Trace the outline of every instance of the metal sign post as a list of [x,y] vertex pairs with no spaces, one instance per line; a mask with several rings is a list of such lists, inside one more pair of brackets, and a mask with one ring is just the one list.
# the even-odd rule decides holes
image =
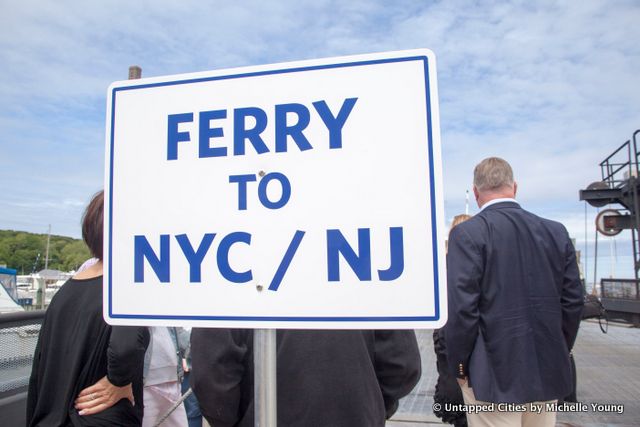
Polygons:
[[276,344],[276,329],[254,329],[254,393],[255,415],[255,427],[275,427],[277,424],[277,393]]

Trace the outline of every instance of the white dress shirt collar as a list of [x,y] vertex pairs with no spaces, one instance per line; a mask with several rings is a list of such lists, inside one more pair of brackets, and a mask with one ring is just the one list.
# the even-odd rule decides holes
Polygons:
[[510,202],[517,203],[516,199],[512,198],[498,198],[490,201],[484,204],[480,210],[481,211],[490,206],[499,203],[506,202]]

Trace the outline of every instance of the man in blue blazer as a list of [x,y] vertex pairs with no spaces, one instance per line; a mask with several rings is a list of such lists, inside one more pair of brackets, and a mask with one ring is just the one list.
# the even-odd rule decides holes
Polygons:
[[565,227],[559,223],[539,217],[522,209],[515,199],[517,188],[510,165],[502,159],[493,157],[481,161],[474,170],[474,194],[481,211],[471,219],[455,227],[449,236],[447,262],[449,316],[445,331],[449,368],[458,378],[466,404],[495,403],[482,407],[490,411],[468,415],[469,426],[502,425],[517,425],[554,426],[556,415],[553,404],[573,390],[569,355],[577,335],[583,304],[583,291],[574,249]]

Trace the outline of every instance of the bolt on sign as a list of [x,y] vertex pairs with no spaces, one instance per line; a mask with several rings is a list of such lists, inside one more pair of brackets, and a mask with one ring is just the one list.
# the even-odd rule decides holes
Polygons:
[[314,60],[115,82],[108,88],[105,187],[105,272],[104,313],[108,323],[127,325],[183,325],[212,327],[341,329],[364,328],[434,328],[446,322],[446,304],[442,178],[435,58],[431,50],[415,50]]

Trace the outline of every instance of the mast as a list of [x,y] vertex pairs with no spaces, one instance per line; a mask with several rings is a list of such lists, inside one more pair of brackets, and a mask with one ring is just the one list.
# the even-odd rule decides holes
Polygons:
[[468,215],[469,213],[469,192],[470,191],[466,190],[466,194],[465,199],[466,197],[465,204],[465,214]]
[[51,230],[51,226],[50,223],[48,227],[47,240],[45,258],[45,270],[49,269],[48,268],[49,257],[50,239]]

